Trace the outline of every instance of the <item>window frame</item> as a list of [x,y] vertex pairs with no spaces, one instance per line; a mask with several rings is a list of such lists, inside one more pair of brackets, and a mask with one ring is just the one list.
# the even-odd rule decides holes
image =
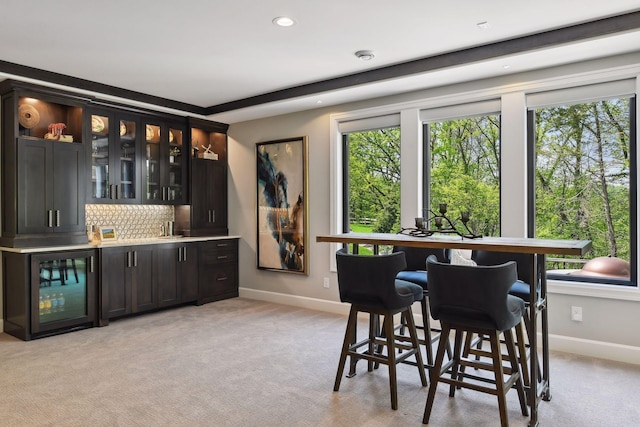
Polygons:
[[[422,160],[422,197],[421,202],[423,209],[430,209],[431,179],[431,161],[430,146],[431,138],[430,125],[433,123],[491,115],[497,115],[499,122],[499,156],[497,164],[498,172],[498,203],[499,209],[498,216],[499,220],[498,231],[498,236],[502,235],[502,201],[503,197],[502,184],[502,146],[503,142],[502,135],[502,111],[499,101],[491,100],[472,104],[454,105],[436,109],[440,111],[430,114],[427,109],[422,111],[421,116],[423,153]],[[495,111],[495,105],[500,105],[499,109]]]
[[[341,207],[342,213],[342,233],[346,230],[350,230],[350,214],[349,210],[350,202],[349,193],[350,195],[349,187],[350,183],[349,178],[349,167],[350,151],[349,134],[354,133],[379,130],[398,127],[402,136],[401,125],[398,114],[388,115],[358,120],[359,125],[352,125],[350,121],[348,126],[339,126],[342,142],[341,146],[342,160],[341,165],[342,175],[341,173],[342,193]],[[400,209],[402,209],[401,199],[399,201]],[[400,167],[402,168],[402,162]]]
[[[566,96],[566,103],[561,102],[562,96],[551,96],[552,102],[547,105],[536,103],[527,106],[526,130],[527,134],[526,144],[527,150],[527,237],[535,237],[536,225],[536,189],[535,185],[536,161],[536,130],[535,113],[537,109],[565,105],[573,105],[593,102],[620,97],[629,98],[629,192],[630,198],[629,202],[630,232],[629,240],[630,250],[629,260],[631,272],[629,280],[610,278],[601,278],[586,276],[570,276],[558,274],[548,274],[548,280],[570,283],[584,284],[584,286],[597,285],[634,288],[639,290],[638,277],[638,218],[638,195],[637,170],[638,166],[637,133],[637,106],[638,98],[637,94],[617,95],[605,95],[606,92],[602,92],[597,96],[581,99],[576,99],[575,93],[585,88],[581,87],[577,89],[573,88],[566,90],[574,96]],[[598,85],[598,89],[602,91],[604,85]],[[613,86],[619,82],[613,82]]]

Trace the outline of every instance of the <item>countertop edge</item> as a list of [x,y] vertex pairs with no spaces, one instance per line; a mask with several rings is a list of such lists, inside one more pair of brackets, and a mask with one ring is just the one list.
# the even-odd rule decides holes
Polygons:
[[56,246],[45,246],[20,248],[6,247],[0,247],[0,252],[27,253],[55,252],[88,249],[97,249],[122,246],[151,245],[177,243],[184,243],[236,239],[240,239],[240,236],[234,235],[227,235],[225,236],[199,236],[187,237],[161,238],[133,239],[124,239],[111,242],[92,242],[84,244]]

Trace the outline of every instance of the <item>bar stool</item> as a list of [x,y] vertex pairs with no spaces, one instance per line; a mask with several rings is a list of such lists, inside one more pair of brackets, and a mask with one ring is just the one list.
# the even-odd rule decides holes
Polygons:
[[[388,365],[392,409],[397,410],[397,384],[396,365],[414,355],[422,385],[426,386],[427,382],[411,306],[414,302],[423,299],[423,291],[421,287],[412,283],[396,279],[396,274],[406,266],[404,253],[400,252],[387,255],[368,256],[349,254],[343,248],[336,253],[339,292],[341,301],[351,304],[347,325],[334,386],[334,392],[339,389],[347,357],[351,358],[351,376],[355,375],[355,365],[357,361],[363,359],[368,361],[368,372],[373,371],[373,365],[379,363]],[[357,318],[359,312],[369,313],[369,337],[357,342]],[[409,338],[395,335],[394,314],[402,313],[406,315]],[[383,316],[383,336],[379,333],[378,322],[379,316]],[[396,354],[396,350],[402,350],[402,354]],[[364,347],[364,351],[358,351]]]
[[[525,387],[530,385],[528,361],[530,357],[530,347],[528,339],[529,330],[530,314],[529,300],[530,292],[530,283],[536,283],[536,292],[539,293],[539,281],[531,278],[532,264],[531,256],[527,254],[503,252],[495,252],[483,250],[478,250],[473,253],[473,260],[479,265],[498,265],[511,261],[515,261],[517,265],[517,278],[510,288],[509,294],[517,297],[523,300],[525,304],[525,320],[515,327],[516,339],[516,346],[518,350],[518,356],[521,367],[521,373]],[[481,349],[483,340],[481,335],[477,341],[473,341],[469,335],[465,344],[465,355],[474,354],[478,358],[484,354]],[[540,367],[536,368],[540,371]]]
[[[444,249],[401,246],[393,246],[393,252],[404,252],[407,265],[406,268],[399,272],[395,278],[413,283],[422,287],[423,291],[423,297],[421,301],[421,307],[422,325],[416,325],[417,330],[423,330],[424,337],[418,341],[425,346],[427,361],[427,365],[431,367],[434,363],[433,344],[437,342],[439,338],[441,330],[431,326],[429,309],[428,288],[428,282],[426,268],[426,259],[430,256],[435,256],[438,261],[447,262],[446,252]],[[401,321],[403,326],[406,322],[403,316]],[[404,333],[402,326],[399,333]],[[450,349],[448,353],[450,357]]]
[[[428,424],[432,409],[438,382],[449,383],[449,396],[454,397],[457,388],[468,388],[497,396],[501,425],[508,426],[508,417],[506,405],[506,394],[513,386],[517,391],[523,416],[529,415],[511,329],[521,322],[525,310],[524,301],[507,293],[516,279],[517,275],[515,261],[495,266],[469,266],[444,264],[431,258],[427,260],[432,318],[440,320],[442,328],[434,367],[431,371],[431,381],[424,413],[423,423]],[[488,337],[491,349],[491,363],[487,363],[468,359],[461,356],[464,333],[475,333]],[[444,354],[451,330],[455,331],[454,350],[453,358],[443,367]],[[504,336],[510,368],[505,381],[500,344],[500,335]],[[493,372],[494,379],[465,373],[462,368],[467,366]],[[450,378],[445,377],[450,373]]]

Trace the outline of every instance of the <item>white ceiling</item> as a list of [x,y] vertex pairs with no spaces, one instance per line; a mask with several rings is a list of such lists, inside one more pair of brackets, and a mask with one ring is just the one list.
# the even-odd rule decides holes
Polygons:
[[[453,51],[640,10],[640,0],[453,0],[325,0],[321,1],[279,0],[114,0],[99,2],[80,0],[2,0],[0,7],[0,60],[54,72],[203,107],[209,107],[271,92]],[[375,97],[623,53],[640,51],[640,32],[640,28],[599,40],[582,42],[415,75],[216,114],[212,119],[228,123],[316,107],[351,101]],[[291,16],[297,24],[286,29],[274,26],[271,19],[283,15]],[[371,49],[376,55],[374,60],[366,62],[355,59],[354,52]],[[483,30],[476,25],[487,21],[491,27]],[[0,77],[17,77],[0,73]]]

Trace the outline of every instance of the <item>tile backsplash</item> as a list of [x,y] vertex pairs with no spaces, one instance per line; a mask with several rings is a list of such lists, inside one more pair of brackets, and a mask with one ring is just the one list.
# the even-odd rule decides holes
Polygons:
[[94,226],[114,226],[116,229],[117,239],[132,239],[151,238],[160,236],[161,232],[161,226],[168,221],[175,221],[174,206],[156,205],[117,205],[87,204],[85,207],[87,227]]

